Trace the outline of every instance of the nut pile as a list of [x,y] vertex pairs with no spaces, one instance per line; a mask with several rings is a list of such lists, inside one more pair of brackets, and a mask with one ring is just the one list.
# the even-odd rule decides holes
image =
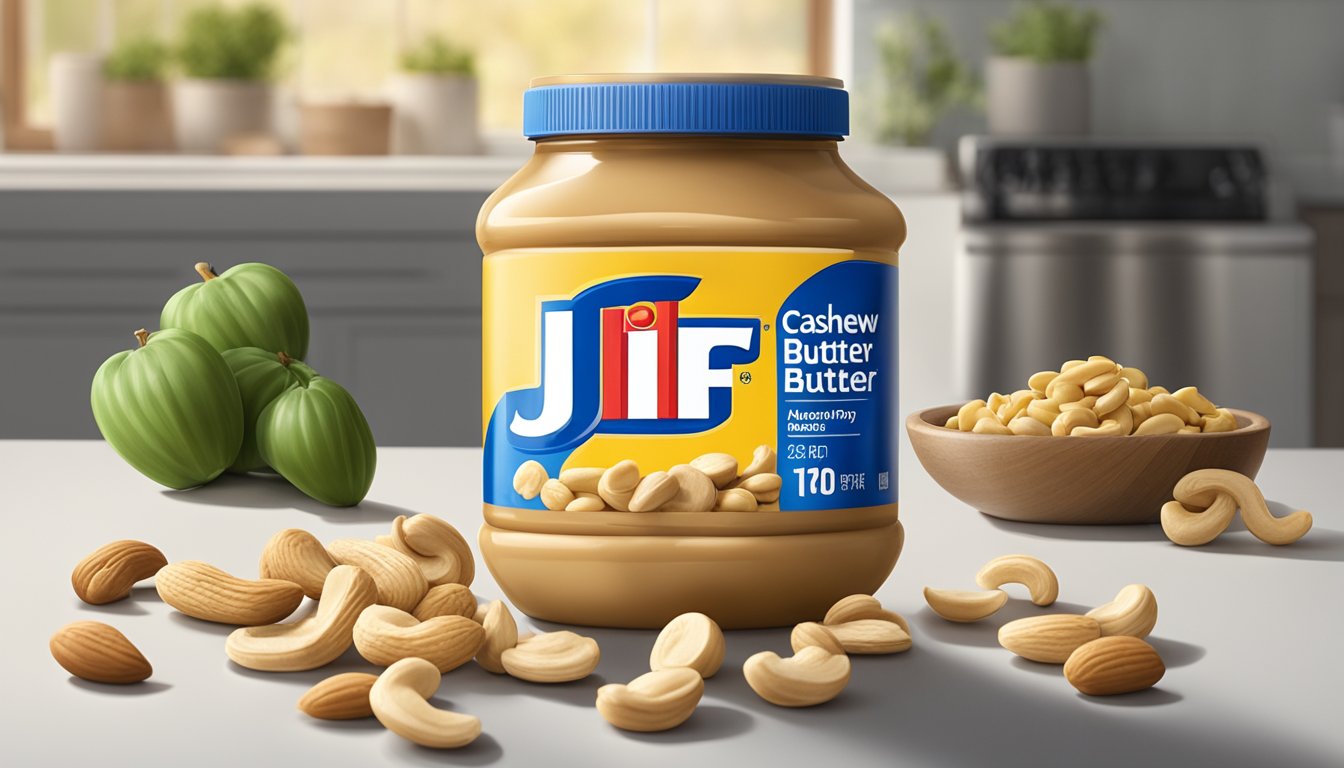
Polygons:
[[[1039,663],[1062,664],[1065,677],[1077,690],[1092,697],[1142,691],[1155,685],[1165,674],[1165,665],[1156,650],[1144,640],[1156,624],[1158,608],[1154,594],[1144,585],[1132,584],[1122,588],[1113,600],[1084,614],[1051,614],[1027,617],[1003,624],[998,631],[999,645],[1019,656]],[[1055,572],[1041,560],[1027,555],[1007,555],[990,560],[975,577],[981,591],[924,588],[925,600],[935,613],[952,622],[974,622],[988,617],[1004,607],[1009,597],[1000,587],[1010,583],[1025,585],[1035,606],[1050,606],[1056,601],[1060,586]]]
[[774,449],[768,445],[760,445],[754,451],[751,461],[739,472],[739,461],[728,453],[708,453],[664,471],[653,471],[644,476],[635,461],[626,459],[610,467],[573,467],[561,470],[558,478],[550,478],[541,463],[529,460],[518,466],[513,479],[514,490],[526,500],[539,497],[547,510],[578,512],[616,511],[627,512],[741,512],[778,511],[782,480],[776,472],[777,458]]
[[1273,545],[1291,544],[1304,536],[1312,528],[1313,520],[1310,512],[1300,509],[1282,517],[1275,517],[1269,510],[1263,494],[1253,480],[1236,472],[1220,469],[1202,469],[1186,474],[1173,489],[1175,499],[1164,504],[1161,510],[1161,522],[1164,532],[1172,542],[1184,546],[1199,546],[1214,540],[1227,528],[1239,509],[1248,530],[1259,539]]
[[1028,387],[1005,395],[995,392],[986,399],[969,401],[945,423],[946,428],[981,434],[1043,436],[1114,436],[1225,432],[1237,429],[1236,417],[1227,409],[1216,406],[1191,385],[1172,392],[1161,386],[1149,386],[1147,374],[1137,368],[1125,367],[1105,356],[1094,356],[1086,360],[1069,360],[1057,371],[1041,371],[1028,378]]
[[[239,666],[268,673],[313,670],[335,661],[353,645],[369,663],[387,668],[379,675],[346,672],[319,682],[298,701],[300,710],[322,720],[375,716],[386,728],[418,744],[438,748],[464,747],[481,733],[481,722],[474,716],[438,709],[427,701],[438,689],[442,675],[473,660],[489,671],[540,684],[581,680],[596,669],[601,653],[595,640],[567,631],[520,636],[514,619],[502,600],[480,606],[470,587],[476,569],[469,545],[453,526],[431,514],[396,518],[390,534],[373,541],[342,539],[324,545],[306,531],[290,528],[276,533],[263,548],[257,580],[238,577],[200,561],[169,562],[159,550],[142,542],[126,540],[106,544],[83,559],[72,572],[73,591],[88,604],[104,604],[128,596],[135,583],[153,576],[160,599],[178,611],[201,620],[239,626],[225,639],[225,654]],[[51,654],[72,675],[96,682],[126,685],[148,679],[153,669],[140,651],[113,626],[82,620],[63,627],[50,640]],[[307,596],[317,601],[315,609],[297,621],[282,624]]]

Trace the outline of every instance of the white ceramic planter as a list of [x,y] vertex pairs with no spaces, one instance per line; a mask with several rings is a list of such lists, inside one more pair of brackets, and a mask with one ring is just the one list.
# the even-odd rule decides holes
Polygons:
[[476,79],[468,76],[452,76],[409,73],[399,73],[391,79],[388,95],[394,109],[392,140],[392,153],[406,155],[448,155],[475,154],[481,151],[478,124],[478,91]]
[[57,53],[51,57],[49,65],[49,79],[53,118],[53,137],[55,149],[62,152],[91,152],[97,149],[101,131],[100,104],[102,82],[101,57],[93,54],[77,53]]
[[172,96],[173,121],[178,147],[183,153],[212,154],[221,152],[229,140],[243,136],[272,135],[272,86],[264,82],[228,80],[201,80],[187,79],[174,84]]
[[987,62],[987,112],[990,130],[992,134],[1046,136],[1087,134],[1090,129],[1091,104],[1088,69],[1086,62],[1039,63],[1028,59],[995,57]]

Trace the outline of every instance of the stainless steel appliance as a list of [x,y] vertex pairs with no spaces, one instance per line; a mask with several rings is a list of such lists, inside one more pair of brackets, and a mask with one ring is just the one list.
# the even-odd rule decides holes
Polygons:
[[1312,234],[1305,226],[1271,216],[1271,187],[1261,152],[1250,146],[1194,146],[966,137],[959,148],[965,190],[964,221],[955,269],[957,376],[962,395],[974,397],[1021,388],[1029,375],[1069,359],[1101,353],[1149,372],[1152,381],[1173,388],[1195,383],[1217,403],[1257,411],[1273,421],[1272,445],[1311,445],[1312,347]]

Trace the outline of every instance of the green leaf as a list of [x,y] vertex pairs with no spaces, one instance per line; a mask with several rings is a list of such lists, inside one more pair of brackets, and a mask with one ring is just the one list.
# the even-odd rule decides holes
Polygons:
[[258,2],[231,9],[218,4],[207,5],[194,10],[184,18],[178,55],[183,71],[188,77],[201,79],[266,80],[272,76],[281,49],[289,34],[282,18],[270,5]]
[[1055,2],[1051,0],[1033,0],[1028,3],[1017,5],[1009,19],[996,25],[991,31],[990,40],[997,55],[1005,57],[1024,58],[1043,63],[1085,61],[1090,59],[1094,49],[1096,37],[1103,23],[1102,15],[1094,9],[1083,9],[1071,4]]
[[925,144],[937,121],[946,113],[958,107],[975,107],[979,104],[980,83],[954,51],[945,29],[937,20],[922,12],[910,15],[880,29],[876,36],[880,93],[877,126],[877,140],[911,146]]
[[122,42],[108,55],[103,64],[103,74],[108,80],[154,82],[161,81],[165,79],[172,55],[168,47],[153,38],[141,37]]
[[420,44],[404,53],[401,60],[401,68],[408,72],[432,74],[450,74],[473,75],[475,67],[473,53],[465,48],[458,47],[444,37],[437,35],[431,35],[422,40]]

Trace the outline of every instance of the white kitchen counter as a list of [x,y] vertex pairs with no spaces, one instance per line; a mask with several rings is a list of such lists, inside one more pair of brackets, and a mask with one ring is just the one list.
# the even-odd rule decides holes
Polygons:
[[[380,534],[397,514],[425,511],[446,517],[471,537],[480,522],[478,449],[381,449],[378,477],[366,503],[350,511],[322,507],[275,480],[228,478],[188,493],[163,491],[125,465],[101,442],[0,441],[5,496],[3,581],[10,593],[2,638],[7,674],[0,718],[0,740],[6,766],[171,766],[469,764],[572,766],[828,766],[1344,765],[1344,737],[1337,694],[1344,686],[1340,587],[1344,582],[1344,512],[1338,501],[1344,451],[1271,451],[1260,479],[1270,499],[1314,511],[1317,526],[1301,543],[1281,549],[1263,545],[1241,529],[1200,550],[1168,544],[1156,526],[1116,528],[1039,527],[995,522],[965,507],[934,486],[905,452],[901,488],[907,548],[878,597],[910,618],[916,646],[903,655],[854,658],[854,681],[836,701],[808,711],[776,708],[755,697],[740,675],[741,661],[763,648],[788,653],[787,630],[729,632],[727,660],[691,721],[672,733],[626,734],[604,724],[592,705],[598,685],[626,681],[645,671],[654,632],[591,630],[603,649],[602,664],[589,680],[546,687],[488,674],[470,664],[445,676],[438,702],[481,717],[485,734],[465,750],[440,753],[413,746],[371,721],[317,722],[294,710],[307,686],[337,671],[372,669],[351,652],[326,670],[272,675],[244,670],[225,660],[223,641],[230,628],[189,619],[161,604],[152,587],[140,587],[129,600],[102,607],[84,605],[70,592],[69,571],[84,554],[114,538],[139,538],[160,546],[171,559],[200,559],[250,577],[266,538],[283,527],[306,527],[324,540]],[[1105,700],[1076,694],[1056,667],[1024,662],[996,646],[995,626],[1007,619],[1053,611],[1084,611],[1133,581],[1151,585],[1162,610],[1152,641],[1169,664],[1166,677],[1149,692]],[[920,596],[921,586],[972,587],[975,571],[988,558],[1010,552],[1034,553],[1052,565],[1061,578],[1061,601],[1049,609],[1035,608],[1015,586],[1010,606],[982,625],[951,625],[928,612]],[[71,678],[48,656],[47,637],[61,625],[79,619],[97,619],[118,626],[150,658],[156,672],[148,683],[124,688],[90,684]],[[483,600],[502,596],[482,566],[473,589]]]

